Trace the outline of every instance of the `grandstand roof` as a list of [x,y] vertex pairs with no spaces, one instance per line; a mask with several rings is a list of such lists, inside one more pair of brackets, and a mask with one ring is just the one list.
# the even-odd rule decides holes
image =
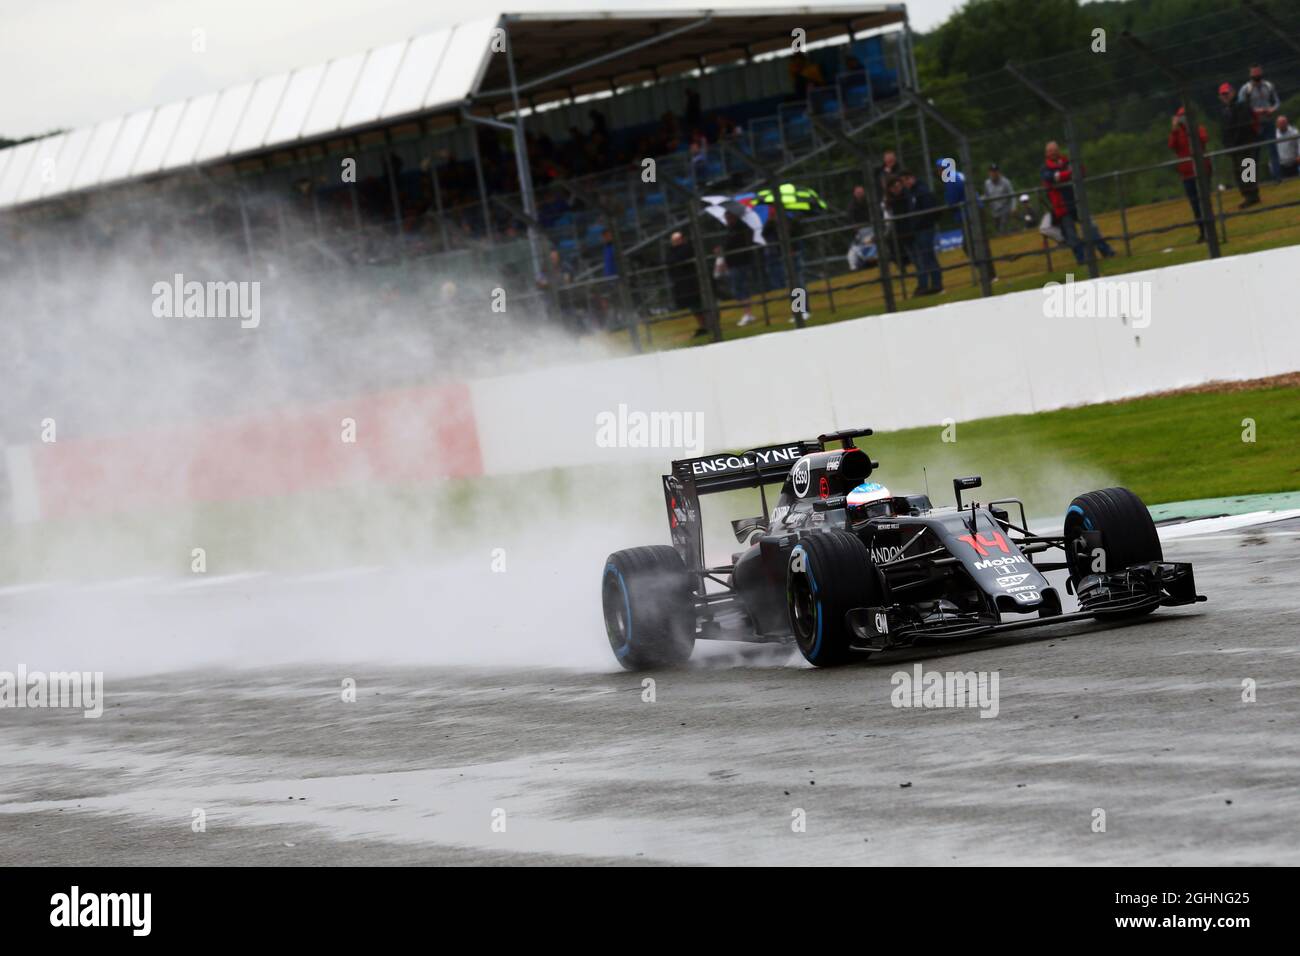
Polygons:
[[492,31],[500,25],[509,32],[521,98],[533,105],[672,75],[789,47],[792,29],[803,28],[808,42],[905,21],[904,4],[784,4],[724,10],[694,9],[544,13],[500,13],[355,54],[123,116],[0,150],[0,209],[49,200],[59,196],[193,166],[200,166],[474,105],[508,110],[513,98],[506,58],[491,51]]

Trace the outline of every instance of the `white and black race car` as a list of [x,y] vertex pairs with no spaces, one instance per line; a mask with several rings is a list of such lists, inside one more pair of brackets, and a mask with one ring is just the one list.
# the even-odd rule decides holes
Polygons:
[[[617,660],[630,670],[685,662],[698,639],[794,643],[812,665],[834,666],[869,653],[931,640],[956,639],[1076,619],[1114,620],[1142,616],[1157,607],[1198,603],[1191,564],[1165,561],[1156,528],[1144,503],[1127,488],[1109,488],[1080,495],[1068,506],[1062,534],[1034,534],[1018,498],[962,504],[962,493],[981,487],[978,476],[953,479],[956,507],[934,508],[925,494],[896,495],[870,477],[879,464],[853,443],[872,430],[854,429],[741,453],[675,461],[663,481],[672,545],[631,548],[609,555],[602,574],[602,603],[608,638]],[[731,521],[737,541],[748,544],[727,565],[710,566],[705,562],[699,495],[742,488],[760,488],[763,515]],[[1063,615],[1060,595],[1043,573],[1068,570],[1067,589],[1078,597],[1079,611]],[[777,504],[768,514],[766,487],[780,482]],[[1064,552],[1053,562],[1037,557],[1052,550]]]

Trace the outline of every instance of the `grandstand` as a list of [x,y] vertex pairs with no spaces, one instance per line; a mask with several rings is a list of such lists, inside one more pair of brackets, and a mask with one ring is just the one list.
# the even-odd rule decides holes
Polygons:
[[[18,234],[76,220],[93,207],[84,230],[118,233],[136,223],[158,230],[147,211],[160,199],[187,213],[172,227],[219,236],[243,247],[254,273],[328,270],[343,264],[393,264],[492,245],[507,272],[530,226],[574,262],[597,259],[606,222],[597,202],[574,203],[574,192],[593,198],[620,191],[626,198],[622,228],[632,244],[654,234],[668,220],[664,190],[632,188],[633,161],[655,155],[668,175],[693,181],[722,181],[734,171],[716,150],[693,164],[687,117],[709,141],[728,135],[754,155],[787,158],[817,141],[808,117],[875,110],[916,76],[905,7],[901,4],[815,5],[753,10],[501,14],[180,102],[165,104],[0,151],[0,218]],[[793,92],[788,61],[794,31],[801,30],[822,81]],[[343,159],[356,160],[356,183],[343,181]],[[513,137],[521,132],[528,163],[519,162]]]

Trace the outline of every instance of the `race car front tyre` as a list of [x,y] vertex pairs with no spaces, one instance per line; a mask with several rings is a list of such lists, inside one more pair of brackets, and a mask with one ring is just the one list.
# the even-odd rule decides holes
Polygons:
[[850,609],[879,604],[879,589],[867,547],[858,537],[848,532],[836,529],[802,537],[791,551],[787,568],[787,603],[790,626],[797,645],[807,661],[818,667],[836,666],[847,662],[852,656],[850,644],[852,633],[845,617]]
[[636,670],[680,664],[689,658],[694,648],[695,620],[691,578],[677,552],[670,546],[647,546],[618,551],[608,557],[602,577],[602,606],[608,638],[616,659],[625,669]]
[[[1076,497],[1067,511],[1064,528],[1066,560],[1070,575],[1076,586],[1089,574],[1120,571],[1129,566],[1163,560],[1163,553],[1156,527],[1148,509],[1138,496],[1126,488],[1116,487],[1087,493]],[[1084,532],[1097,532],[1100,536],[1100,549],[1090,547]],[[1135,616],[1147,613],[1154,609],[1154,604],[1131,613]]]

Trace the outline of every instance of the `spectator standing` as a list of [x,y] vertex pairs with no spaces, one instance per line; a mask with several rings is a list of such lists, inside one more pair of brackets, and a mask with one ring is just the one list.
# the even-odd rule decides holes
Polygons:
[[937,228],[941,215],[938,201],[929,188],[912,173],[906,171],[901,178],[910,200],[908,204],[914,216],[911,240],[913,260],[916,264],[918,283],[914,295],[933,295],[943,292],[943,277],[935,251],[935,243]]
[[902,170],[895,150],[886,150],[882,157],[882,164],[877,171],[877,177],[880,194],[883,195],[887,192],[890,179],[901,174]]
[[[941,158],[936,164],[943,187],[943,205],[949,208],[952,220],[961,231],[962,248],[968,259],[974,262],[973,237],[969,224],[966,220],[966,182],[964,174],[957,167],[956,160],[952,158]],[[997,280],[995,265],[990,261],[989,265],[991,278]],[[937,221],[943,220],[941,215]]]
[[[1198,190],[1191,138],[1188,131],[1184,107],[1179,107],[1171,122],[1171,130],[1167,141],[1168,148],[1184,161],[1178,164],[1177,169],[1182,179],[1184,189],[1198,227],[1198,235],[1197,242],[1205,242],[1205,223],[1211,219],[1208,207],[1202,211]],[[1197,135],[1203,151],[1208,143],[1208,136],[1204,127],[1198,125]],[[1210,161],[1206,158],[1205,163],[1207,175],[1210,170]]]
[[674,308],[688,312],[695,318],[697,327],[692,336],[697,338],[709,335],[709,331],[704,313],[698,270],[693,251],[680,230],[671,234],[667,255],[668,271]]
[[[1274,116],[1280,108],[1281,101],[1274,85],[1264,77],[1262,65],[1253,65],[1250,70],[1250,79],[1238,90],[1238,100],[1250,107],[1255,120],[1253,130],[1255,140],[1268,138],[1274,124]],[[1275,183],[1280,181],[1279,158],[1276,141],[1268,145],[1270,157],[1270,172]]]
[[1279,178],[1295,178],[1300,170],[1300,131],[1290,124],[1286,116],[1278,116],[1276,122],[1275,148],[1279,157]]
[[[1109,258],[1116,254],[1092,223],[1083,224],[1080,229],[1074,189],[1072,181],[1073,175],[1069,157],[1061,152],[1056,141],[1050,141],[1045,146],[1044,163],[1040,171],[1040,177],[1044,185],[1054,224],[1060,229],[1066,243],[1071,249],[1078,265],[1083,265],[1087,259],[1085,243],[1092,243],[1103,256]],[[1084,235],[1081,241],[1079,232]]]
[[1224,82],[1219,88],[1221,131],[1223,146],[1232,151],[1227,158],[1243,200],[1238,209],[1244,209],[1260,203],[1256,168],[1253,174],[1248,174],[1247,167],[1257,168],[1258,149],[1250,145],[1255,141],[1254,122],[1254,113],[1248,104],[1238,99],[1230,83]]
[[853,190],[848,212],[848,218],[854,226],[859,227],[871,224],[871,211],[865,188],[858,184]]
[[987,203],[994,229],[999,234],[1005,233],[1015,208],[1016,203],[1013,183],[1002,174],[997,163],[990,163],[989,172],[984,184],[984,198]]
[[751,309],[750,298],[757,268],[754,248],[756,244],[753,230],[742,220],[729,211],[726,215],[727,230],[724,246],[727,273],[731,279],[732,295],[743,310],[737,327],[744,327],[756,321]]
[[911,243],[916,221],[910,217],[911,209],[911,198],[906,189],[904,178],[901,174],[890,177],[886,185],[883,201],[886,221],[887,238],[895,243],[896,249],[893,258],[900,261],[911,261]]
[[1040,219],[1037,212],[1033,207],[1033,202],[1030,194],[1024,193],[1019,196],[1020,221],[1025,229],[1032,230],[1037,230],[1040,224]]

